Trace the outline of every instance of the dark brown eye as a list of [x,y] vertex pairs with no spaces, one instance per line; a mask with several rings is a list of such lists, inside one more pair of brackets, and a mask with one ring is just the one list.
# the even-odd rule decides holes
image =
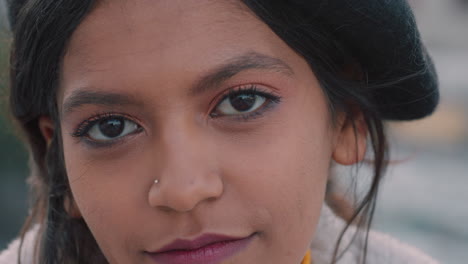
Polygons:
[[135,123],[125,118],[121,117],[108,117],[99,121],[90,128],[87,134],[87,136],[93,140],[98,141],[107,141],[125,136],[126,135],[134,132],[138,130],[139,126]]
[[256,99],[257,96],[252,94],[240,94],[242,95],[237,95],[229,97],[230,103],[234,109],[240,112],[244,112],[249,110],[255,105]]
[[105,136],[109,138],[113,138],[117,137],[121,134],[125,127],[125,123],[123,119],[124,118],[109,118],[99,122],[99,129],[101,133]]
[[265,103],[266,99],[265,97],[257,94],[246,93],[244,94],[240,94],[231,96],[223,100],[217,107],[216,112],[221,115],[234,115],[251,112],[255,111],[259,108]]

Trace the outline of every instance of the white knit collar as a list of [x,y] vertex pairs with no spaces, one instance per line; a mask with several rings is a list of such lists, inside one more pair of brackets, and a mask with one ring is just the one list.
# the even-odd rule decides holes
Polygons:
[[[417,249],[401,242],[385,234],[373,230],[369,232],[368,241],[368,248],[367,252],[366,263],[371,264],[402,264],[406,263],[410,264],[437,264],[438,262],[432,259]],[[321,215],[314,239],[311,245],[313,264],[330,264],[334,253],[336,242],[346,225],[345,221],[339,217],[325,204],[322,209]],[[357,264],[362,263],[361,259],[366,237],[365,232],[357,230],[356,226],[350,226],[343,236],[340,246],[340,253],[346,247],[348,248],[342,255],[337,264]]]

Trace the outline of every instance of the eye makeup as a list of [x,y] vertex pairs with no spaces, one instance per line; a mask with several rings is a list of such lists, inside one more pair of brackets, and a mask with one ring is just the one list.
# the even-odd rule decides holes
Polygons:
[[[213,119],[224,119],[235,122],[245,122],[253,120],[260,117],[266,112],[276,105],[281,102],[281,97],[262,88],[255,84],[248,84],[250,85],[238,86],[230,89],[221,96],[216,105],[209,115]],[[122,143],[129,137],[136,134],[141,133],[144,129],[135,118],[127,114],[115,112],[98,113],[83,121],[72,131],[71,136],[78,139],[85,144],[92,147],[110,147],[118,143]],[[223,113],[220,109],[224,105],[234,113]],[[235,108],[241,107],[240,111]]]
[[[224,94],[218,102],[214,110],[210,115],[213,118],[218,118],[225,117],[233,119],[237,121],[249,121],[257,118],[263,115],[263,113],[270,109],[272,107],[281,102],[281,97],[277,95],[267,91],[268,90],[260,88],[255,84],[248,84],[250,85],[240,86],[236,87],[229,90]],[[238,113],[234,114],[224,114],[216,111],[226,100],[230,100],[231,105],[236,97],[243,97],[252,100],[252,96],[256,100],[260,99],[264,101],[261,105],[253,110],[249,109],[243,111],[238,109]]]
[[[90,146],[97,147],[104,147],[113,145],[118,143],[125,139],[126,137],[137,134],[143,131],[143,129],[134,118],[126,114],[120,113],[105,112],[96,114],[80,123],[71,134],[72,137],[76,138]],[[101,133],[101,135],[96,135],[97,133]]]

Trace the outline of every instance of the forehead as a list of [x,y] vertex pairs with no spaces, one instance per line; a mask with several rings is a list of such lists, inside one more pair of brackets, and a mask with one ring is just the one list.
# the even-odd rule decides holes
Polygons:
[[[115,40],[126,38],[137,38],[142,36],[150,40],[156,37],[159,43],[151,42],[134,42],[135,47],[141,47],[145,44],[158,50],[166,48],[171,44],[179,45],[194,38],[202,33],[214,33],[219,26],[228,26],[232,23],[236,24],[246,19],[247,16],[251,16],[245,7],[239,2],[226,1],[188,0],[183,1],[171,0],[156,1],[140,0],[115,0],[98,2],[94,9],[79,26],[73,35],[69,49],[69,53],[79,52],[89,48],[98,49],[108,43],[114,44],[98,51],[110,51],[109,47],[122,46]],[[100,45],[104,41],[108,42]]]
[[72,36],[64,58],[62,78],[65,90],[59,94],[63,98],[68,93],[67,86],[100,77],[111,72],[115,76],[123,75],[130,76],[132,72],[141,77],[158,73],[165,74],[201,71],[209,66],[250,51],[274,55],[278,57],[288,57],[288,54],[284,54],[286,45],[262,22],[239,1],[210,1],[206,0],[166,1],[151,1],[141,0],[100,2],[78,27]]

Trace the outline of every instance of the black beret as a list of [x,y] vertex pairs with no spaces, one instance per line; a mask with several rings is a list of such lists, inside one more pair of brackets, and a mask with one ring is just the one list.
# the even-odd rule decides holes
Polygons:
[[380,116],[384,119],[393,120],[412,120],[424,117],[432,113],[435,109],[439,101],[438,82],[437,75],[433,63],[421,41],[415,18],[409,5],[406,0],[319,0],[313,1],[302,0],[310,9],[308,10],[316,21],[320,21],[342,43],[348,48],[367,73],[368,82]]
[[[433,112],[439,100],[438,83],[437,77],[433,63],[421,41],[412,10],[406,0],[293,0],[309,8],[305,10],[331,32],[336,39],[345,45],[366,71],[370,89],[379,114],[383,119],[394,120],[411,120],[425,117]],[[18,12],[28,0],[7,0],[9,7],[9,16],[11,28],[14,30]]]

